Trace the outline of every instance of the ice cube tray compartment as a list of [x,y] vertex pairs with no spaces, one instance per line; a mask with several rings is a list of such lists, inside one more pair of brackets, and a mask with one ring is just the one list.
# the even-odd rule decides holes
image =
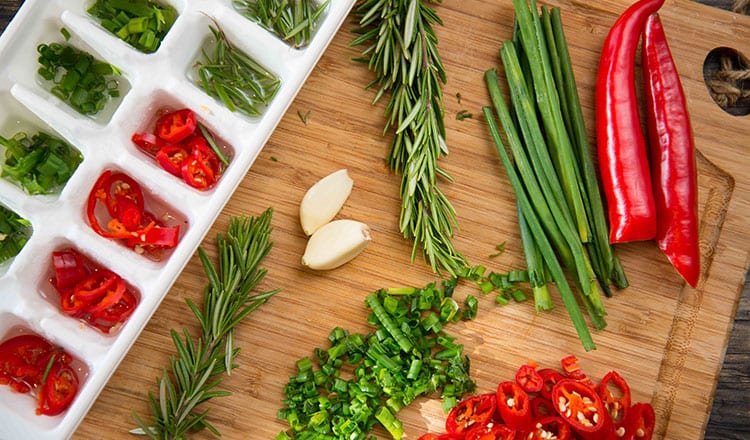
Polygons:
[[[82,153],[84,160],[58,195],[31,196],[13,183],[0,178],[0,203],[32,222],[32,234],[22,251],[10,261],[0,265],[0,338],[4,339],[13,328],[24,328],[62,346],[86,365],[86,377],[72,406],[58,417],[35,416],[36,399],[0,385],[0,440],[20,438],[57,439],[70,437],[125,354],[136,339],[242,179],[356,1],[352,0],[332,0],[319,22],[309,46],[294,48],[236,11],[231,0],[161,0],[177,9],[178,17],[155,53],[143,53],[111,34],[87,11],[93,0],[26,0],[0,38],[0,57],[5,61],[0,69],[0,134],[7,137],[19,131],[43,131],[61,138]],[[105,169],[121,170],[135,179],[157,204],[183,222],[181,243],[160,261],[151,260],[110,239],[99,236],[91,228],[86,217],[86,200],[93,184]],[[228,145],[233,159],[216,186],[201,192],[165,172],[130,140],[133,133],[150,131],[157,110],[190,107],[210,132]],[[108,336],[61,312],[56,291],[49,283],[52,251],[73,247],[97,264],[116,272],[141,295],[137,309],[117,332]],[[277,76],[281,82],[280,89],[259,117],[230,112],[220,101],[206,94],[196,82],[195,64],[208,41],[213,38],[209,25],[220,26],[231,42]],[[124,92],[95,117],[82,115],[52,94],[38,73],[37,46],[42,43],[63,42],[62,26],[71,33],[69,43],[121,69]]]

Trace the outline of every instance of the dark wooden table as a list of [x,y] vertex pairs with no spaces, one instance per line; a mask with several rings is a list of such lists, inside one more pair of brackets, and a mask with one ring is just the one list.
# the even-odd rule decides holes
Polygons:
[[[705,435],[705,440],[737,440],[750,438],[750,277],[748,277],[739,303],[734,326],[726,352],[724,361],[714,399],[712,411]],[[0,5],[0,33],[4,29],[24,0],[1,0]],[[730,9],[734,0],[696,0],[701,3],[725,9]]]

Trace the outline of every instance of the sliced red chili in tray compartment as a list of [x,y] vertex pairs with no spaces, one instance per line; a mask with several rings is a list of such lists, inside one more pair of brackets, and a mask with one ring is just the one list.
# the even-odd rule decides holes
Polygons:
[[132,141],[143,151],[154,158],[161,167],[169,173],[180,178],[190,186],[199,190],[207,190],[213,187],[219,180],[229,162],[227,156],[208,129],[198,121],[194,112],[186,108],[163,113],[156,121],[153,133],[139,132],[132,135]]
[[[123,173],[110,170],[105,170],[94,185],[88,197],[86,215],[93,230],[98,234],[104,237],[123,240],[127,246],[142,254],[149,254],[157,258],[159,251],[176,247],[180,237],[180,225],[171,226],[160,220],[152,213],[146,209],[144,195],[139,184],[135,180]],[[104,206],[109,217],[104,224],[97,213],[97,208],[100,204]]]
[[44,415],[53,416],[64,412],[73,402],[80,386],[80,379],[74,364],[73,356],[40,336],[29,333],[14,336],[0,343],[0,384],[9,386],[17,392],[35,394],[38,401],[37,415]]
[[53,274],[50,278],[50,282],[60,296],[60,307],[65,314],[82,320],[91,326],[105,333],[112,333],[121,327],[134,311],[139,301],[139,296],[119,275],[105,268],[99,266],[74,249],[70,248],[52,252],[52,268]]

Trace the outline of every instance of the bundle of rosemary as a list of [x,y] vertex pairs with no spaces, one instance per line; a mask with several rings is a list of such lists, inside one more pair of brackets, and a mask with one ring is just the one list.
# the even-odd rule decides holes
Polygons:
[[233,7],[245,17],[261,26],[295,48],[299,48],[309,45],[319,20],[331,0],[318,1],[314,0],[233,0]]
[[203,249],[199,247],[199,255],[208,280],[204,293],[204,302],[202,311],[190,298],[185,300],[201,325],[201,336],[196,339],[184,328],[181,336],[175,329],[170,332],[178,354],[170,357],[170,372],[165,368],[158,381],[159,395],[148,394],[152,412],[152,421],[148,425],[135,413],[134,418],[139,427],[130,433],[146,435],[153,439],[185,439],[187,433],[207,429],[217,435],[221,434],[206,418],[208,410],[200,406],[215,397],[228,396],[228,392],[215,389],[220,385],[223,373],[229,375],[237,366],[234,361],[240,351],[234,344],[234,330],[241,321],[279,291],[278,289],[256,294],[251,294],[268,272],[258,266],[273,246],[270,240],[272,208],[257,217],[231,218],[225,237],[217,235],[219,258],[218,269],[214,266]]
[[413,241],[412,262],[421,245],[424,257],[435,272],[446,271],[453,276],[459,275],[467,266],[467,261],[455,248],[451,242],[457,222],[455,209],[438,186],[438,176],[452,182],[451,176],[437,164],[439,158],[448,154],[445,136],[443,96],[441,86],[447,81],[437,46],[438,41],[432,26],[443,24],[436,12],[426,4],[442,0],[367,0],[360,3],[354,11],[359,27],[353,31],[360,35],[351,42],[352,46],[365,45],[361,57],[354,59],[366,64],[376,77],[366,88],[378,87],[373,105],[388,93],[390,98],[386,108],[387,125],[384,131],[393,130],[393,138],[387,160],[391,170],[402,175],[400,194],[402,201],[399,227],[405,238]]

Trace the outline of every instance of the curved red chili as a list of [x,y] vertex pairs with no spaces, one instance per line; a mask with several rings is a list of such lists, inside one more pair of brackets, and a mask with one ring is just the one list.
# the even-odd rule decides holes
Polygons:
[[160,138],[170,143],[175,143],[180,142],[192,134],[197,129],[197,123],[195,115],[192,110],[185,108],[168,113],[163,115],[156,121],[155,128],[156,135]]
[[551,415],[545,417],[539,418],[530,434],[523,438],[526,440],[544,440],[548,439],[565,440],[571,440],[573,436],[570,426],[567,422],[557,415]]
[[541,391],[543,384],[543,379],[537,371],[535,365],[525,364],[520,366],[516,373],[515,377],[516,383],[528,393],[537,392]]
[[652,405],[648,403],[635,403],[629,410],[628,415],[623,425],[624,428],[623,435],[618,437],[623,440],[651,440],[655,425],[655,414]]
[[517,431],[503,424],[497,423],[491,423],[484,426],[479,426],[468,431],[463,439],[467,440],[515,440]]
[[597,440],[614,438],[614,426],[599,396],[593,388],[573,379],[564,379],[556,384],[552,391],[552,402],[559,416],[564,419],[583,440]]
[[700,274],[700,260],[696,161],[693,135],[685,97],[678,73],[658,14],[652,14],[645,23],[642,46],[642,64],[644,75],[648,128],[651,156],[651,168],[657,217],[656,243],[680,275],[693,287],[697,285]]
[[445,427],[448,433],[462,434],[476,426],[483,426],[493,419],[496,409],[496,397],[494,393],[486,393],[466,398],[453,407],[446,418]]
[[610,30],[603,46],[597,74],[596,91],[596,127],[599,163],[602,185],[607,201],[610,226],[610,242],[615,243],[653,239],[657,229],[656,213],[645,138],[641,128],[635,89],[635,57],[641,31],[648,16],[660,8],[665,0],[640,0],[628,8],[618,19]]
[[531,408],[529,395],[514,381],[506,381],[499,384],[497,390],[497,404],[498,412],[505,424],[514,429],[518,430],[522,430],[530,428],[532,424],[533,416]]
[[617,426],[621,425],[627,415],[627,412],[631,405],[631,393],[629,385],[621,375],[615,371],[609,371],[602,379],[598,388],[598,393],[613,422]]

